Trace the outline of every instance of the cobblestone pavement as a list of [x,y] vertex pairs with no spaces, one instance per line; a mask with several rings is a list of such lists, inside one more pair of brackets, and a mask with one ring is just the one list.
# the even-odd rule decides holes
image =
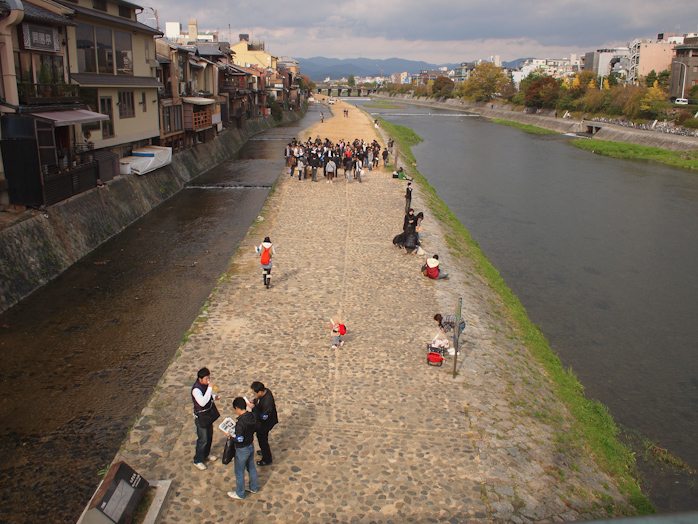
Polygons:
[[[282,173],[263,215],[240,247],[228,273],[211,296],[209,306],[165,374],[116,459],[125,460],[147,479],[173,479],[173,489],[161,519],[162,523],[493,522],[569,521],[605,516],[604,504],[625,505],[612,480],[600,473],[587,455],[563,452],[568,415],[549,390],[549,382],[514,335],[493,294],[467,260],[457,260],[448,251],[442,230],[426,208],[421,237],[426,251],[439,253],[451,280],[432,282],[419,274],[423,259],[398,251],[390,241],[402,228],[405,182],[392,179],[388,170],[366,172],[363,183],[297,181]],[[251,381],[260,380],[274,392],[281,422],[269,434],[275,463],[259,469],[261,491],[236,502],[224,494],[235,485],[233,465],[214,462],[202,473],[191,463],[196,439],[190,393],[197,369],[208,365],[224,399],[217,403],[223,416],[234,416],[231,403],[234,396],[249,395]],[[453,356],[441,368],[426,365],[426,343],[436,333],[435,312],[452,313],[460,295],[468,328],[461,338],[458,377],[452,378]],[[372,140],[376,131],[366,117],[351,105],[349,118],[342,117],[343,103],[338,101],[332,117],[303,132],[304,136]],[[269,234],[276,248],[271,289],[264,289],[255,245]],[[348,328],[345,346],[332,350],[328,318],[337,315]],[[216,428],[212,452],[220,457],[225,437]],[[413,200],[416,210],[423,209],[418,187]]]

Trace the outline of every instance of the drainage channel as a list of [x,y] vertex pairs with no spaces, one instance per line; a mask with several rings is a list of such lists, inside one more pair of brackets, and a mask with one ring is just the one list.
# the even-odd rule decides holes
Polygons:
[[243,184],[234,184],[218,183],[220,184],[200,185],[190,185],[184,186],[188,189],[264,189],[266,190],[271,189],[272,185],[265,185]]

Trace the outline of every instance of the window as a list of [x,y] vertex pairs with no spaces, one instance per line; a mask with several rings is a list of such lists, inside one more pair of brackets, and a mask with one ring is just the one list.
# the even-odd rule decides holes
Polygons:
[[102,128],[102,138],[109,138],[114,137],[113,111],[112,104],[112,97],[100,97],[100,113],[104,114],[109,116],[109,120],[103,121],[101,122]]
[[163,123],[162,128],[164,133],[167,134],[182,130],[182,106],[178,105],[179,106],[169,106],[163,107]]
[[106,0],[93,0],[93,7],[94,9],[106,12],[107,10],[107,4]]
[[112,44],[112,33],[110,29],[100,27],[96,27],[97,57],[98,73],[107,74],[114,74],[114,62],[113,58],[114,56]]
[[119,5],[119,16],[130,19],[132,18],[132,9],[128,7],[123,5]]
[[46,84],[52,84],[65,83],[63,63],[63,56],[47,55],[38,55],[34,61],[36,65],[35,78],[37,79],[37,83]]
[[75,33],[78,63],[78,72],[83,73],[93,73],[97,72],[96,63],[95,47],[94,28],[92,25],[79,23],[75,29]]
[[119,114],[120,119],[131,118],[135,117],[134,96],[133,91],[120,91],[118,94]]
[[114,37],[116,61],[117,74],[122,74],[133,75],[132,47],[131,38],[131,34],[119,31],[114,31]]
[[147,108],[146,93],[142,91],[141,96],[142,94],[141,99],[142,108],[144,113],[147,112]]
[[144,41],[144,49],[145,59],[146,63],[149,63],[150,58],[149,47],[149,41],[150,40],[146,39]]

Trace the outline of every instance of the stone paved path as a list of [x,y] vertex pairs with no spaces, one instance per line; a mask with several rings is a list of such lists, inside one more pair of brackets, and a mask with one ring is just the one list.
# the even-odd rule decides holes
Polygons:
[[[492,522],[568,521],[605,515],[604,504],[625,505],[612,480],[599,472],[587,456],[560,452],[568,415],[549,390],[548,380],[522,347],[493,295],[467,260],[457,260],[449,253],[440,227],[426,209],[421,238],[427,252],[439,252],[451,280],[435,282],[420,277],[421,259],[395,250],[390,239],[402,229],[405,185],[383,170],[365,173],[364,183],[298,181],[282,174],[260,220],[242,244],[227,276],[213,293],[208,309],[168,370],[116,458],[125,460],[147,479],[169,479],[175,481],[161,523]],[[217,404],[223,416],[234,414],[230,403],[236,395],[249,395],[249,383],[260,379],[275,393],[281,421],[270,434],[274,465],[259,469],[261,490],[242,501],[231,501],[224,492],[234,489],[234,466],[215,462],[203,473],[192,466],[195,435],[189,392],[198,368],[207,365],[224,398]],[[452,312],[460,295],[468,328],[463,336],[458,378],[451,378],[452,357],[440,368],[425,365],[425,344],[436,332],[433,314]],[[333,117],[303,132],[303,136],[372,140],[376,132],[367,117],[351,106],[349,119],[342,116],[343,102],[336,104]],[[252,248],[268,234],[277,248],[271,290],[264,289],[258,259]],[[328,319],[337,314],[349,329],[344,347],[332,350]],[[221,455],[225,436],[216,429],[212,453]],[[423,209],[418,189],[412,207]]]

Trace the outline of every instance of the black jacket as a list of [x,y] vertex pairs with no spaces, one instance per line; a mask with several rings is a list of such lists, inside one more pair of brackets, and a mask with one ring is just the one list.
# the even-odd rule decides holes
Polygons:
[[259,421],[258,431],[267,432],[271,430],[278,422],[278,417],[274,398],[272,392],[267,387],[265,395],[254,400],[255,405],[253,410]]
[[238,418],[235,429],[235,445],[237,449],[251,445],[253,441],[254,434],[258,427],[257,416],[252,412],[246,412]]

